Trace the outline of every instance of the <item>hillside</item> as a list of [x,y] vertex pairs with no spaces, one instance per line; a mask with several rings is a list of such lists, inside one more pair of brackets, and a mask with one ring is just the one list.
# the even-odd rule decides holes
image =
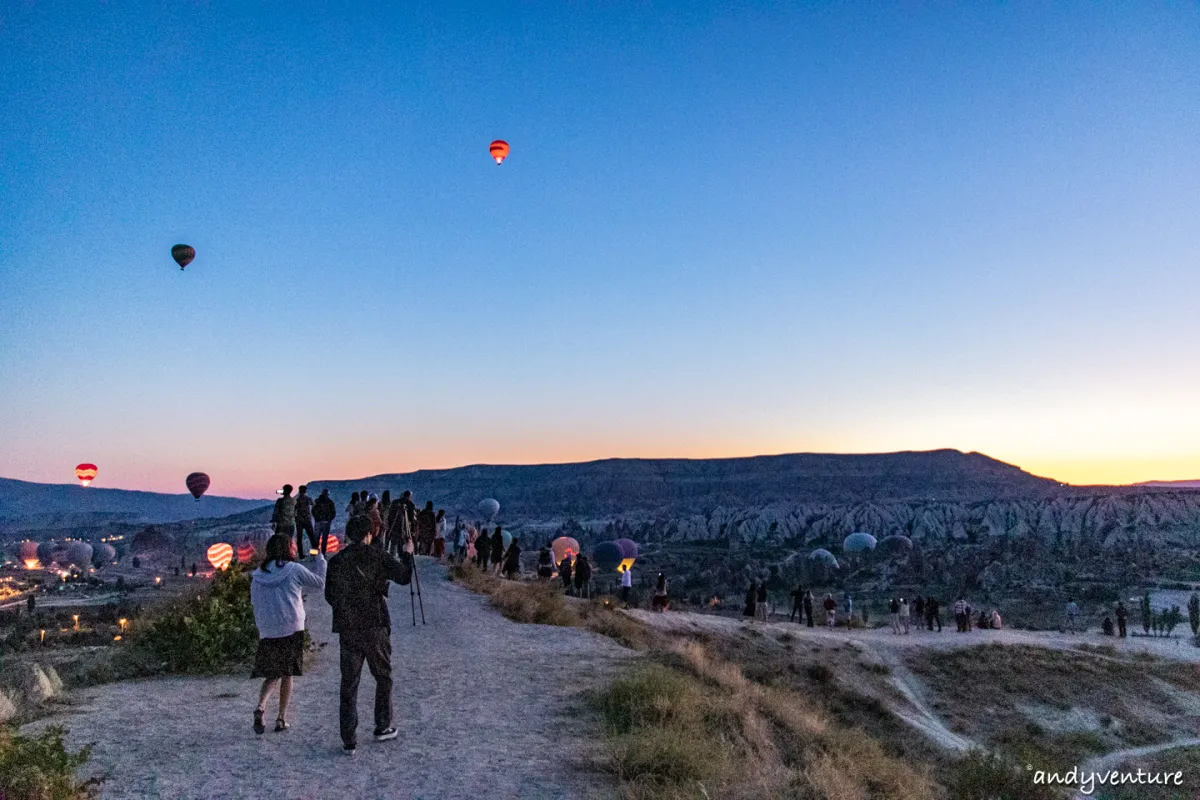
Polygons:
[[197,502],[191,496],[68,485],[34,483],[0,477],[0,534],[29,530],[61,530],[93,527],[114,523],[160,523],[219,517],[250,511],[268,504],[270,500],[259,500],[206,496]]
[[753,507],[781,503],[811,503],[834,504],[917,500],[951,502],[1045,498],[1062,492],[1062,485],[981,454],[942,450],[860,455],[798,454],[721,459],[614,459],[584,463],[522,466],[481,465],[312,483],[342,498],[361,488],[375,492],[412,490],[418,499],[432,499],[436,505],[456,513],[473,513],[480,498],[494,497],[501,501],[504,517],[531,518],[575,517],[598,518],[647,512],[655,514],[707,513],[722,507]]

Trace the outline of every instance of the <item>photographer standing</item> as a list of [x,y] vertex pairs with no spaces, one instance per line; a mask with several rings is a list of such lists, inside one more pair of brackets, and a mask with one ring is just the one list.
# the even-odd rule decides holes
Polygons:
[[274,533],[291,537],[295,536],[296,530],[296,512],[295,499],[291,495],[293,488],[290,484],[285,484],[282,488],[282,495],[275,503],[271,522],[273,526]]
[[377,742],[395,739],[399,734],[392,724],[392,695],[390,618],[386,602],[388,580],[402,585],[410,583],[413,564],[411,556],[403,552],[398,559],[371,545],[371,521],[360,514],[347,522],[346,537],[351,544],[330,559],[324,595],[333,610],[333,632],[339,634],[341,679],[339,717],[344,752],[354,754],[357,744],[357,695],[364,659],[376,684],[374,721],[374,737]]
[[336,516],[336,506],[329,495],[328,489],[323,489],[313,506],[313,514],[316,524],[317,537],[319,541],[318,546],[322,555],[325,554],[332,523]]

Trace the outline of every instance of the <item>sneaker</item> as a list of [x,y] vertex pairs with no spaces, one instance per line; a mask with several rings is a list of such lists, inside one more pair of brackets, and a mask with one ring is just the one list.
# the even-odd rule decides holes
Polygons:
[[374,740],[381,742],[396,739],[398,736],[398,730],[393,727],[389,727],[374,734]]
[[349,756],[353,756],[356,752],[356,745],[344,745],[343,750],[344,754]]

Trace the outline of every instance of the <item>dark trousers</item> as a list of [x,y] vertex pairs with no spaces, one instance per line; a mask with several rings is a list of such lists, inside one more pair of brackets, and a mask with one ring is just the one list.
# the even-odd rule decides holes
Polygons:
[[811,605],[806,605],[804,608],[804,613],[806,620],[807,627],[814,627],[813,609],[812,609]]
[[803,615],[802,608],[794,605],[792,608],[789,618],[789,622],[794,621],[798,616],[802,622],[803,620]]
[[937,630],[940,633],[942,629],[942,624],[940,612],[935,612],[933,613],[927,613],[926,616],[927,626],[929,631],[934,631],[934,625],[936,620]]
[[968,632],[968,615],[961,613],[956,613],[955,617],[957,628],[957,632]]
[[275,523],[274,527],[274,531],[276,534],[285,535],[290,538],[296,534],[296,526],[292,524]]
[[318,521],[316,524],[317,537],[319,541],[318,546],[322,554],[326,553],[329,535],[330,535],[331,521]]
[[374,629],[342,631],[340,635],[340,662],[341,676],[339,716],[341,737],[344,745],[355,746],[357,742],[357,697],[364,659],[376,685],[374,714],[375,734],[391,726],[392,716],[392,693],[390,628]]
[[304,543],[305,533],[307,532],[308,539],[313,549],[319,549],[320,545],[317,537],[314,532],[312,517],[305,519],[298,519],[296,528],[297,558],[304,558],[307,554],[307,549]]
[[630,593],[630,587],[622,586],[620,590],[620,600],[627,605],[629,603]]
[[1118,619],[1119,635],[1120,638],[1124,638],[1127,636],[1126,621],[1125,619]]

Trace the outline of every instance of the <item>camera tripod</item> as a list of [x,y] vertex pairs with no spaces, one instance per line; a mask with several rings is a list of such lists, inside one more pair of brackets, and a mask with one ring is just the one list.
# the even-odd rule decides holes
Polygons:
[[412,579],[410,582],[410,600],[412,603],[412,610],[413,626],[416,626],[417,609],[419,604],[422,625],[426,624],[423,606],[423,598],[421,594],[418,569],[416,560],[415,545],[410,535],[408,542],[412,548],[412,552],[409,554],[412,561]]

